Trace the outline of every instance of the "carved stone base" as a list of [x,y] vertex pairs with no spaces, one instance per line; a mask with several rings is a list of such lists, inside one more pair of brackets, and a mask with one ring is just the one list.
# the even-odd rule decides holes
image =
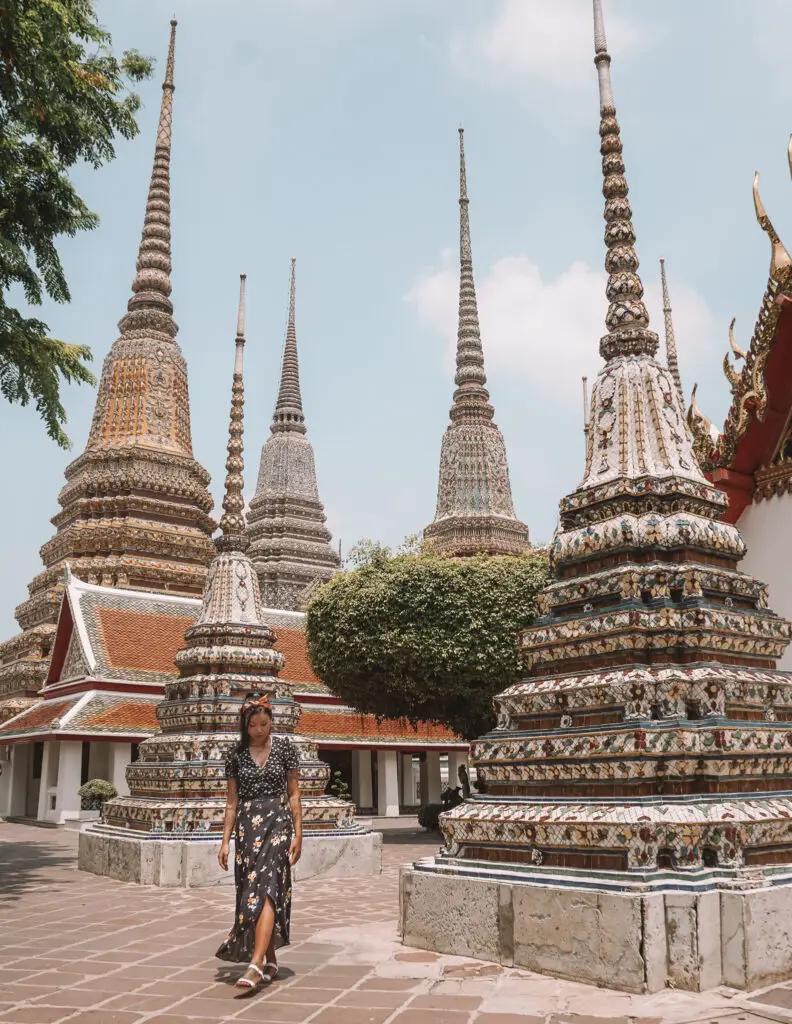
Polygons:
[[[230,868],[228,872],[221,871],[216,861],[222,840],[214,833],[196,834],[189,838],[164,839],[160,836],[136,835],[100,824],[83,828],[79,837],[78,866],[80,870],[136,884],[187,888],[234,883],[233,845],[229,856]],[[314,878],[366,877],[381,872],[382,834],[355,828],[347,832],[341,830],[304,836],[302,857],[292,873],[295,880]]]
[[701,992],[722,985],[750,991],[792,977],[792,875],[745,880],[743,889],[738,879],[713,880],[709,891],[622,891],[522,882],[502,877],[436,871],[433,857],[402,871],[400,883],[400,929],[404,945],[497,962],[583,983],[632,992],[656,992],[668,987]]

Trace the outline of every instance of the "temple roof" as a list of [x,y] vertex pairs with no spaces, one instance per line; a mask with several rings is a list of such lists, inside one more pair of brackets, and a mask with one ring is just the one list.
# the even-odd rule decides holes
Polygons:
[[198,599],[106,587],[87,583],[70,575],[65,590],[46,688],[73,680],[96,680],[151,685],[158,688],[177,674],[173,659],[184,640],[184,632],[196,620],[201,604]]
[[[730,522],[736,522],[746,507],[753,501],[792,489],[792,459],[790,450],[792,414],[792,261],[775,230],[759,196],[757,174],[752,188],[757,221],[769,238],[771,254],[769,275],[747,351],[736,342],[733,319],[729,329],[730,352],[724,357],[723,368],[731,387],[732,400],[722,431],[717,431],[697,406],[694,390],[688,418],[696,439],[697,452],[707,476],[729,496],[730,505],[725,517]],[[792,171],[792,141],[787,157]]]
[[[48,681],[37,703],[21,702],[14,717],[0,727],[0,741],[49,737],[109,737],[111,733],[138,741],[157,731],[155,708],[162,699],[162,687],[179,676],[173,660],[184,641],[184,632],[196,621],[201,607],[200,600],[99,586],[70,576],[64,594]],[[278,677],[288,683],[303,707],[299,731],[321,744],[352,746],[392,745],[423,748],[466,745],[444,727],[420,722],[415,729],[406,722],[381,720],[340,704],[313,671],[307,654],[304,613],[264,608],[263,616],[276,635],[275,649],[287,659]],[[62,724],[56,731],[51,725],[56,719]]]
[[0,741],[53,739],[114,739],[136,742],[153,733],[158,727],[156,709],[161,699],[159,695],[124,694],[91,689],[63,699],[44,700],[5,723],[0,729]]

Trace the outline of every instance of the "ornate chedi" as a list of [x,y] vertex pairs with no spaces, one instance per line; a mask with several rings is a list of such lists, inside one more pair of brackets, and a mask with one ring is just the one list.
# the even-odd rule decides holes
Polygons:
[[[405,941],[446,950],[416,907],[431,900],[430,877],[446,880],[443,900],[463,898],[484,917],[482,879],[515,884],[506,894],[494,886],[495,913],[513,944],[496,939],[464,952],[494,958],[512,956],[515,964],[621,988],[708,987],[722,982],[744,988],[790,967],[772,963],[782,921],[762,917],[761,937],[748,926],[759,905],[742,902],[752,890],[792,880],[792,677],[775,668],[790,639],[790,624],[767,609],[767,588],[737,568],[745,548],[736,527],[720,520],[727,499],[702,476],[683,420],[674,374],[654,360],[659,338],[650,330],[643,295],[599,0],[594,0],[596,65],[599,77],[608,310],[600,351],[605,362],[593,389],[584,478],[576,491],[563,499],[552,554],[558,579],[538,597],[536,622],[519,639],[528,676],[497,697],[497,729],[473,743],[471,753],[482,792],[441,817],[445,848],[440,857],[421,865],[407,882]],[[781,885],[762,906],[792,909],[792,887]],[[751,942],[758,942],[762,954],[752,960]]]
[[424,530],[424,536],[432,548],[440,553],[457,556],[518,553],[530,549],[528,528],[515,517],[504,437],[493,421],[494,409],[489,402],[473,272],[464,147],[464,132],[460,127],[460,285],[455,385],[450,421],[442,440],[435,520]]
[[[15,610],[22,633],[0,646],[0,696],[32,697],[44,682],[68,562],[76,576],[94,583],[199,596],[212,555],[209,474],[193,459],[186,363],[175,340],[177,332],[171,300],[170,164],[176,21],[172,22],[153,168],[131,299],[119,326],[121,333],[105,359],[87,449],[66,469],[66,483],[59,496],[60,512],[52,519],[57,534],[40,549],[46,569],[30,583],[28,599]],[[0,710],[0,721],[21,708],[17,698]]]
[[313,448],[307,438],[300,386],[295,317],[295,259],[292,263],[288,321],[279,390],[271,427],[271,436],[263,446],[256,492],[250,503],[247,516],[250,556],[256,568],[265,607],[289,610],[301,610],[314,586],[330,579],[340,569],[340,558],[330,545],[331,535],[325,525],[325,513],[318,491]]
[[[156,708],[161,731],[140,744],[139,759],[126,770],[131,795],[110,800],[103,808],[102,823],[92,831],[100,837],[121,829],[144,834],[152,838],[213,839],[222,831],[226,791],[225,758],[238,739],[240,709],[247,693],[259,692],[272,699],[276,731],[294,735],[301,711],[291,692],[291,685],[277,679],[285,657],[274,649],[275,634],[264,621],[262,601],[255,570],[247,554],[243,497],[243,419],[244,275],[241,283],[224,501],[215,556],[210,566],[200,614],[185,634],[185,645],[175,657],[180,679],[166,684],[164,701]],[[315,743],[303,736],[291,735],[301,754],[300,775],[306,833],[343,828],[354,830],[354,805],[323,794],[329,778],[329,767],[317,757]],[[95,857],[90,852],[91,835],[82,835],[81,866],[96,871]]]

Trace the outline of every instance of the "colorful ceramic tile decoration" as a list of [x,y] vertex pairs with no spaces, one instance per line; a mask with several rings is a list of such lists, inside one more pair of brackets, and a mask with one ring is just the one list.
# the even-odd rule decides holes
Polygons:
[[599,7],[595,2],[600,102],[608,309],[600,350],[605,363],[595,383],[586,417],[586,465],[580,487],[562,500],[551,554],[558,579],[539,596],[536,621],[518,640],[527,675],[496,698],[497,728],[471,745],[479,793],[441,817],[445,846],[441,856],[418,870],[539,879],[631,888],[663,883],[756,885],[756,874],[790,873],[792,859],[792,677],[774,667],[790,642],[790,623],[770,611],[765,585],[738,570],[745,548],[736,526],[720,520],[728,501],[703,475],[684,413],[671,328],[668,370],[654,358],[659,344],[644,305],[622,151]]
[[131,795],[115,798],[104,805],[100,830],[120,829],[155,836],[221,832],[227,788],[223,761],[238,738],[240,712],[246,693],[257,692],[271,698],[276,731],[290,735],[300,751],[300,783],[306,832],[354,828],[354,804],[324,794],[330,773],[329,765],[319,760],[314,742],[295,733],[301,713],[290,684],[277,678],[285,657],[274,648],[275,634],[265,622],[257,573],[247,554],[243,492],[243,419],[244,277],[241,281],[223,513],[199,617],[185,632],[185,645],[175,656],[180,678],[165,684],[165,699],[156,707],[160,730],[140,745],[139,759],[126,770]]

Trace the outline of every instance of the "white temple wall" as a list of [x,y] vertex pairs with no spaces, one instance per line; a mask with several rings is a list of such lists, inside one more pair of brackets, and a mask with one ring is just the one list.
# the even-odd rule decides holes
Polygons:
[[[748,506],[737,523],[747,548],[747,554],[738,566],[741,570],[760,579],[769,586],[769,606],[776,613],[792,621],[792,523],[792,495],[784,494]],[[792,644],[778,664],[779,669],[792,670]]]

